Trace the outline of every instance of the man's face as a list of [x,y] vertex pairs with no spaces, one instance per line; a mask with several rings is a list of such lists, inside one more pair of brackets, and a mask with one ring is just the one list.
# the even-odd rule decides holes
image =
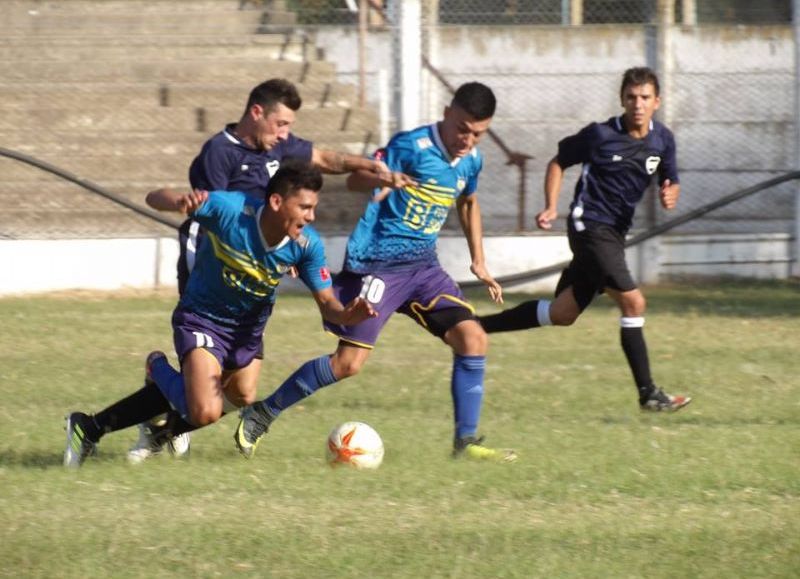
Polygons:
[[288,235],[291,239],[296,239],[300,236],[305,225],[312,223],[315,219],[315,211],[318,201],[318,192],[302,188],[283,198],[275,193],[270,196],[269,202],[276,215],[277,220],[284,236]]
[[455,158],[467,155],[479,142],[488,129],[492,119],[477,120],[458,106],[447,106],[445,110],[443,119],[439,125],[440,136],[451,157]]
[[256,131],[254,137],[255,148],[267,151],[271,149],[280,141],[285,141],[288,137],[291,126],[295,120],[295,112],[284,104],[278,103],[270,111],[259,105],[253,105],[253,112],[256,116]]
[[650,83],[640,85],[629,85],[624,88],[622,95],[622,105],[625,111],[624,115],[627,130],[640,130],[649,127],[650,122],[655,112],[660,107],[660,99],[655,93],[655,87]]

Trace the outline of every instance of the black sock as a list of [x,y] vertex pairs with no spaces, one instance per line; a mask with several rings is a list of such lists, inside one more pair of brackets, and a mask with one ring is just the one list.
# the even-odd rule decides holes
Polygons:
[[626,356],[635,381],[639,396],[641,402],[647,399],[654,388],[651,376],[647,348],[644,338],[642,327],[622,327],[620,335],[622,348]]
[[166,427],[169,431],[169,436],[172,437],[192,431],[197,430],[199,427],[188,422],[175,410],[171,410],[168,415]]
[[139,390],[115,403],[93,416],[94,421],[99,431],[99,436],[138,424],[170,410],[170,405],[157,386],[153,383],[146,385]]
[[520,304],[513,308],[508,309],[498,313],[486,316],[481,316],[478,319],[486,333],[491,333],[520,330],[538,327],[540,326],[537,311],[540,300],[532,300]]

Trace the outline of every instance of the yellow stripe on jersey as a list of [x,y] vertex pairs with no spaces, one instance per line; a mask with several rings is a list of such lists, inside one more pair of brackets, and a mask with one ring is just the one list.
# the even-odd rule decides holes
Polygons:
[[[453,194],[456,191],[452,188],[438,187],[437,189],[430,185],[423,185],[417,188],[408,186],[404,188],[411,196],[427,203],[449,207],[453,205],[455,198]],[[436,189],[451,194],[437,194]]]
[[215,256],[229,268],[247,275],[257,281],[270,286],[277,286],[280,281],[280,277],[274,277],[271,271],[266,268],[255,260],[250,255],[239,251],[224,243],[214,234],[207,231],[208,238],[211,240]]

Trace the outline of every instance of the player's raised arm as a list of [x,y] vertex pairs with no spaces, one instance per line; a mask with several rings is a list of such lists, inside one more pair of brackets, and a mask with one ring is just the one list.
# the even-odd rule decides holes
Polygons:
[[146,197],[146,203],[154,209],[161,211],[176,211],[185,214],[191,214],[207,200],[208,196],[208,192],[203,190],[196,189],[187,193],[166,188],[162,188],[149,192]]
[[312,292],[320,310],[323,319],[331,323],[341,325],[354,325],[368,318],[377,317],[377,313],[368,301],[358,296],[345,306],[334,295],[333,291],[330,287],[318,291]]

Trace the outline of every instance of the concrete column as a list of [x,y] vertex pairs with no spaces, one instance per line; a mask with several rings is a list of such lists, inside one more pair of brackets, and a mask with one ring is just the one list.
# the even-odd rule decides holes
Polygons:
[[697,11],[696,0],[681,0],[682,14],[682,24],[685,26],[697,26]]
[[[658,0],[657,7],[657,20],[655,44],[654,66],[659,77],[660,93],[662,100],[658,115],[660,121],[669,127],[672,117],[670,99],[672,92],[672,73],[674,61],[672,51],[672,29],[675,21],[674,2],[670,0]],[[641,283],[655,283],[659,281],[662,246],[660,238],[656,237],[641,244],[637,253],[638,279]],[[657,190],[647,195],[641,209],[647,217],[646,227],[650,228],[656,225],[657,208],[659,204]]]
[[421,0],[394,0],[391,4],[393,14],[392,23],[392,40],[394,59],[394,97],[397,120],[397,130],[409,130],[419,125],[421,85]]

